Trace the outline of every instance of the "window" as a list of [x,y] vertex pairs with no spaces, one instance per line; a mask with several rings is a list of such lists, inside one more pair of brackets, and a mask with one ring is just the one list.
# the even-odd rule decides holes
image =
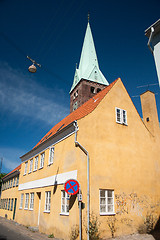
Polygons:
[[29,173],[33,172],[32,171],[33,165],[33,159],[31,159],[30,162]]
[[50,208],[51,196],[51,191],[47,191],[46,193],[45,191],[45,212],[50,212]]
[[114,214],[114,191],[112,190],[100,190],[100,214]]
[[93,87],[90,88],[91,92],[91,93],[95,93],[95,88]]
[[29,209],[32,210],[33,210],[34,204],[34,193],[30,193],[30,204]]
[[44,163],[45,153],[42,153],[41,155],[40,168],[43,168],[44,167]]
[[24,175],[26,175],[27,172],[28,162],[26,162],[25,165]]
[[8,203],[8,199],[6,199],[6,211],[7,209]]
[[78,102],[76,101],[73,105],[73,111],[77,109],[78,107]]
[[116,122],[122,124],[127,125],[127,111],[119,108],[116,108]]
[[13,185],[13,179],[11,179],[11,188]]
[[95,80],[97,80],[97,71],[95,71]]
[[17,180],[16,185],[17,187],[19,183],[19,176],[17,176]]
[[68,214],[69,216],[69,196],[63,189],[61,192],[61,214]]
[[10,199],[9,197],[8,206],[8,210],[10,210]]
[[21,194],[20,209],[24,208],[23,207],[23,198],[24,194]]
[[13,187],[15,187],[16,178],[14,178],[13,181]]
[[38,156],[35,157],[34,168],[34,170],[35,172],[38,168]]
[[11,204],[11,209],[9,210],[13,211],[13,203],[14,199],[12,197]]
[[97,93],[101,91],[101,89],[99,88],[97,88]]
[[54,147],[52,147],[50,148],[49,159],[49,165],[53,163],[54,153]]
[[25,205],[24,209],[28,209],[29,197],[29,193],[26,193],[25,196]]

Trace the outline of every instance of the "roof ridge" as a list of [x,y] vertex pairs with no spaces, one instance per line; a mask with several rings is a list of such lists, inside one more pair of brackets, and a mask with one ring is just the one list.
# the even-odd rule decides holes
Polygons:
[[59,122],[51,128],[43,138],[35,145],[33,149],[37,147],[39,145],[44,142],[60,130],[67,126],[68,125],[72,122],[76,120],[78,120],[86,116],[94,110],[98,105],[104,97],[110,90],[114,85],[120,78],[117,78],[117,79],[107,86],[106,87],[91,98],[74,111],[72,112]]

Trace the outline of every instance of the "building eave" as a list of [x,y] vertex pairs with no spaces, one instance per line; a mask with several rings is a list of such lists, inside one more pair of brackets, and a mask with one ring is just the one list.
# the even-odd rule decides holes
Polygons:
[[58,131],[53,135],[47,139],[40,143],[28,152],[22,156],[20,157],[22,162],[27,160],[38,154],[38,153],[43,151],[50,146],[55,144],[63,140],[75,132],[75,127],[74,125],[75,121],[72,122],[60,130]]
[[21,171],[17,170],[15,171],[10,174],[3,177],[2,180],[3,182],[8,180],[9,179],[10,179],[20,174],[20,172]]

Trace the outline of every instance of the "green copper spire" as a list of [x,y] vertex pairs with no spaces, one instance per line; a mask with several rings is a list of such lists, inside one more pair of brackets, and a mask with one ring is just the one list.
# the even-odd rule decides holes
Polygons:
[[100,70],[99,67],[98,61],[95,48],[91,30],[89,22],[89,15],[88,18],[88,23],[86,31],[83,45],[81,55],[79,66],[79,68],[76,68],[74,78],[73,84],[70,91],[71,93],[72,91],[81,79],[84,79],[95,82],[105,85],[109,85],[108,81],[106,79]]

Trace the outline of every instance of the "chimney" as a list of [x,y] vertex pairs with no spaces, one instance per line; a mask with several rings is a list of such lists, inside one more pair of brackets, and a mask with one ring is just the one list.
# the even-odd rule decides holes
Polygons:
[[156,103],[155,94],[149,90],[140,95],[142,109],[143,119],[144,123],[151,133],[155,136],[157,132],[158,135],[159,133],[159,123],[157,110]]
[[160,19],[153,24],[146,30],[145,29],[145,34],[148,38],[149,39],[148,42],[148,46],[154,57],[157,73],[159,81],[159,86],[160,84],[160,53],[159,55],[160,51]]

